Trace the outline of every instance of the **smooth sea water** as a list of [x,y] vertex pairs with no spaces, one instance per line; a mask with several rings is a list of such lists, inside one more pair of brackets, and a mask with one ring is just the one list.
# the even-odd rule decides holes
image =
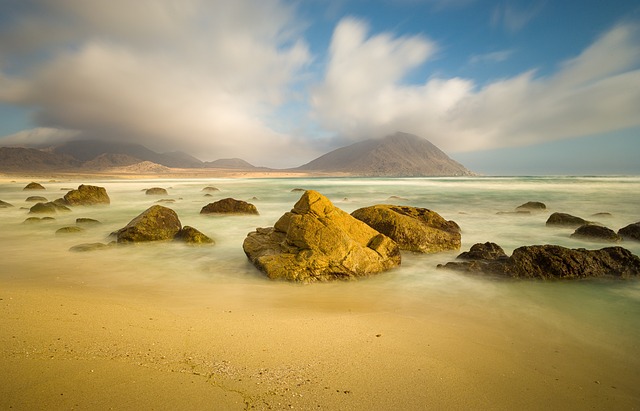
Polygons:
[[[72,284],[114,291],[134,289],[141,293],[165,294],[197,304],[216,298],[216,293],[223,289],[246,306],[298,307],[312,311],[331,311],[396,312],[404,316],[424,316],[451,310],[462,316],[481,318],[485,314],[505,319],[505,324],[522,321],[540,325],[532,333],[553,331],[583,343],[637,356],[640,345],[640,281],[501,281],[437,269],[437,265],[451,260],[477,242],[492,241],[502,246],[508,254],[521,245],[548,244],[595,249],[610,245],[570,239],[572,229],[546,228],[545,221],[552,212],[565,212],[598,222],[615,230],[640,220],[640,177],[480,177],[475,178],[335,178],[103,180],[81,182],[105,187],[111,199],[111,206],[76,207],[69,213],[58,213],[54,222],[24,224],[30,204],[24,201],[30,195],[41,195],[50,200],[62,197],[68,188],[76,188],[79,182],[60,181],[42,182],[46,191],[22,191],[25,181],[0,184],[0,200],[14,204],[14,208],[0,209],[0,279],[27,283]],[[462,250],[428,255],[403,253],[401,267],[376,276],[349,283],[298,285],[270,281],[248,262],[242,250],[242,242],[248,233],[258,227],[271,227],[283,213],[290,210],[301,195],[295,188],[312,189],[324,194],[338,207],[347,212],[373,204],[397,204],[428,208],[459,224],[462,230]],[[216,246],[189,246],[178,243],[143,244],[82,253],[68,251],[70,247],[81,243],[108,242],[108,236],[160,199],[174,199],[175,203],[162,204],[177,211],[183,225],[193,226],[214,239]],[[260,216],[208,216],[198,214],[207,203],[228,197],[249,201],[258,207]],[[78,234],[55,235],[57,228],[74,224],[78,217],[94,218],[103,223]],[[546,211],[529,215],[496,214],[501,211],[511,211],[527,201],[542,201],[548,206]],[[152,187],[166,187],[168,196],[148,196],[143,190]],[[640,255],[640,243],[627,241],[619,244]],[[220,190],[206,198],[202,188],[212,185]],[[591,217],[603,211],[612,216]]]

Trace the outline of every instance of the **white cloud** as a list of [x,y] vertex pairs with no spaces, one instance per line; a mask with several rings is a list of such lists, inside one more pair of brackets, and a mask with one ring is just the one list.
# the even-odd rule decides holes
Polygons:
[[[19,75],[1,75],[0,82],[7,88],[0,95],[0,100],[35,108],[38,124],[47,127],[78,130],[86,137],[140,142],[156,149],[183,149],[205,159],[244,156],[250,161],[268,160],[268,153],[281,151],[290,144],[293,138],[273,130],[267,122],[270,114],[286,101],[302,70],[312,60],[307,45],[300,39],[294,9],[277,0],[206,1],[202,0],[174,1],[92,1],[69,0],[54,3],[36,2],[34,13],[23,14],[3,42],[3,50],[14,55],[47,49],[50,54]],[[38,28],[29,34],[29,42],[22,42],[24,27]],[[292,156],[300,151],[288,149]],[[44,9],[49,14],[42,18]]]
[[408,71],[425,62],[434,46],[424,38],[393,37],[388,33],[367,38],[364,24],[345,19],[338,27],[332,41],[329,65],[324,81],[314,92],[312,102],[318,119],[326,127],[341,135],[356,139],[381,136],[400,130],[424,136],[440,147],[451,152],[524,145],[566,138],[607,132],[640,125],[637,111],[640,106],[640,46],[635,25],[619,25],[603,35],[578,56],[562,64],[554,75],[537,78],[535,70],[478,87],[473,81],[459,78],[430,78],[424,84],[410,85],[401,83]]

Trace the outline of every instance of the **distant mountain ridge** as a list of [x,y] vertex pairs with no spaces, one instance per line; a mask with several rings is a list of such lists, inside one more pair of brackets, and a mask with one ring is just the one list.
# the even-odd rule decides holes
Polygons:
[[339,172],[363,176],[417,177],[418,176],[467,176],[475,174],[449,157],[437,147],[425,139],[411,134],[399,132],[381,139],[370,139],[337,149],[295,169],[303,171]]

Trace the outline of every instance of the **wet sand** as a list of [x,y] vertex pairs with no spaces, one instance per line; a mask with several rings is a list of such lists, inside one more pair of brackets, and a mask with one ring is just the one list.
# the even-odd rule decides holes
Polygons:
[[238,290],[236,285],[218,285],[196,291],[184,286],[107,288],[31,280],[4,280],[0,286],[0,408],[5,409],[291,409],[543,409],[632,409],[640,405],[637,356],[631,351],[628,359],[559,334],[557,329],[545,329],[541,324],[516,321],[491,310],[475,314],[433,301],[431,312],[421,314],[424,305],[408,300],[396,307],[389,301],[376,304],[373,292],[369,303],[361,299],[350,305],[348,293],[332,299],[332,286],[288,287],[280,296],[266,295],[272,285]]

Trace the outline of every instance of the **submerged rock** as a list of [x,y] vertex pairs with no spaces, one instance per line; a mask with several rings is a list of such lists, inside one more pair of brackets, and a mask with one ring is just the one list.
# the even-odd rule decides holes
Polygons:
[[424,253],[433,253],[446,250],[459,250],[461,242],[460,228],[455,222],[446,220],[436,212],[423,208],[388,205],[376,205],[355,210],[351,215],[357,219],[364,222],[372,228],[394,240],[399,245],[400,249]]
[[58,212],[69,212],[71,211],[68,207],[51,202],[43,203],[41,202],[36,204],[31,207],[29,213],[32,214],[54,214]]
[[29,202],[46,202],[48,201],[47,198],[46,198],[42,196],[30,196],[24,201]]
[[568,227],[575,228],[589,223],[589,222],[579,217],[564,213],[555,212],[546,220],[546,226],[553,226]]
[[76,226],[68,226],[60,228],[56,232],[56,234],[68,234],[84,232],[85,231],[83,228]]
[[110,204],[110,199],[104,187],[101,187],[89,185],[80,185],[78,189],[69,191],[64,197],[64,201],[69,205],[74,206],[84,206],[104,204]]
[[23,188],[23,192],[25,190],[45,190],[45,187],[40,184],[35,182],[32,182],[28,184]]
[[146,195],[168,195],[168,193],[166,189],[158,187],[155,187],[145,190]]
[[126,226],[115,233],[118,243],[141,242],[164,240],[171,240],[181,230],[182,226],[177,214],[174,210],[158,205],[154,205],[130,221]]
[[626,240],[631,240],[640,241],[640,222],[635,222],[637,223],[630,224],[618,230],[618,235]]
[[495,214],[500,215],[519,215],[517,216],[531,215],[531,211],[529,210],[519,210],[517,211],[500,211]]
[[97,242],[99,243],[85,243],[74,246],[69,249],[69,251],[78,252],[83,252],[92,251],[109,248],[116,244],[114,243],[116,242],[112,242],[108,244],[101,243]]
[[546,210],[546,205],[541,202],[531,201],[516,207],[516,211],[521,210],[539,211]]
[[97,225],[101,224],[101,222],[97,220],[90,218],[77,218],[76,220],[76,224],[79,225]]
[[477,243],[472,246],[469,251],[462,253],[456,258],[466,260],[499,260],[503,259],[508,258],[503,249],[498,245],[494,243],[490,242],[483,243]]
[[190,226],[184,226],[174,237],[175,240],[182,241],[188,244],[215,244],[214,240],[204,234],[198,230]]
[[621,278],[626,279],[640,276],[640,258],[622,247],[610,247],[599,250],[571,249],[554,245],[536,245],[517,248],[509,258],[498,253],[485,255],[477,255],[477,258],[459,262],[450,262],[444,265],[438,265],[438,268],[443,268],[472,273],[495,275],[514,278],[535,279],[577,279],[606,277]]
[[0,208],[6,208],[15,207],[12,204],[5,202],[1,200],[0,201]]
[[612,230],[606,227],[598,225],[592,224],[586,224],[577,228],[570,238],[576,238],[580,239],[593,241],[614,242],[618,242],[622,240],[622,238]]
[[231,198],[226,198],[204,206],[201,210],[199,214],[242,214],[257,215],[259,214],[257,208],[252,204],[244,201]]
[[218,188],[210,186],[206,186],[208,187],[205,187],[200,191],[205,192],[209,193],[212,192],[221,191]]
[[243,243],[244,252],[254,265],[272,279],[282,279],[291,281],[310,282],[353,279],[378,273],[399,265],[401,257],[398,246],[394,241],[336,207],[324,196],[314,191],[306,191],[290,212],[285,213],[271,228],[259,228],[248,234]]
[[51,217],[28,217],[28,218],[24,220],[23,224],[31,224],[35,223],[48,222],[55,221],[55,218]]

